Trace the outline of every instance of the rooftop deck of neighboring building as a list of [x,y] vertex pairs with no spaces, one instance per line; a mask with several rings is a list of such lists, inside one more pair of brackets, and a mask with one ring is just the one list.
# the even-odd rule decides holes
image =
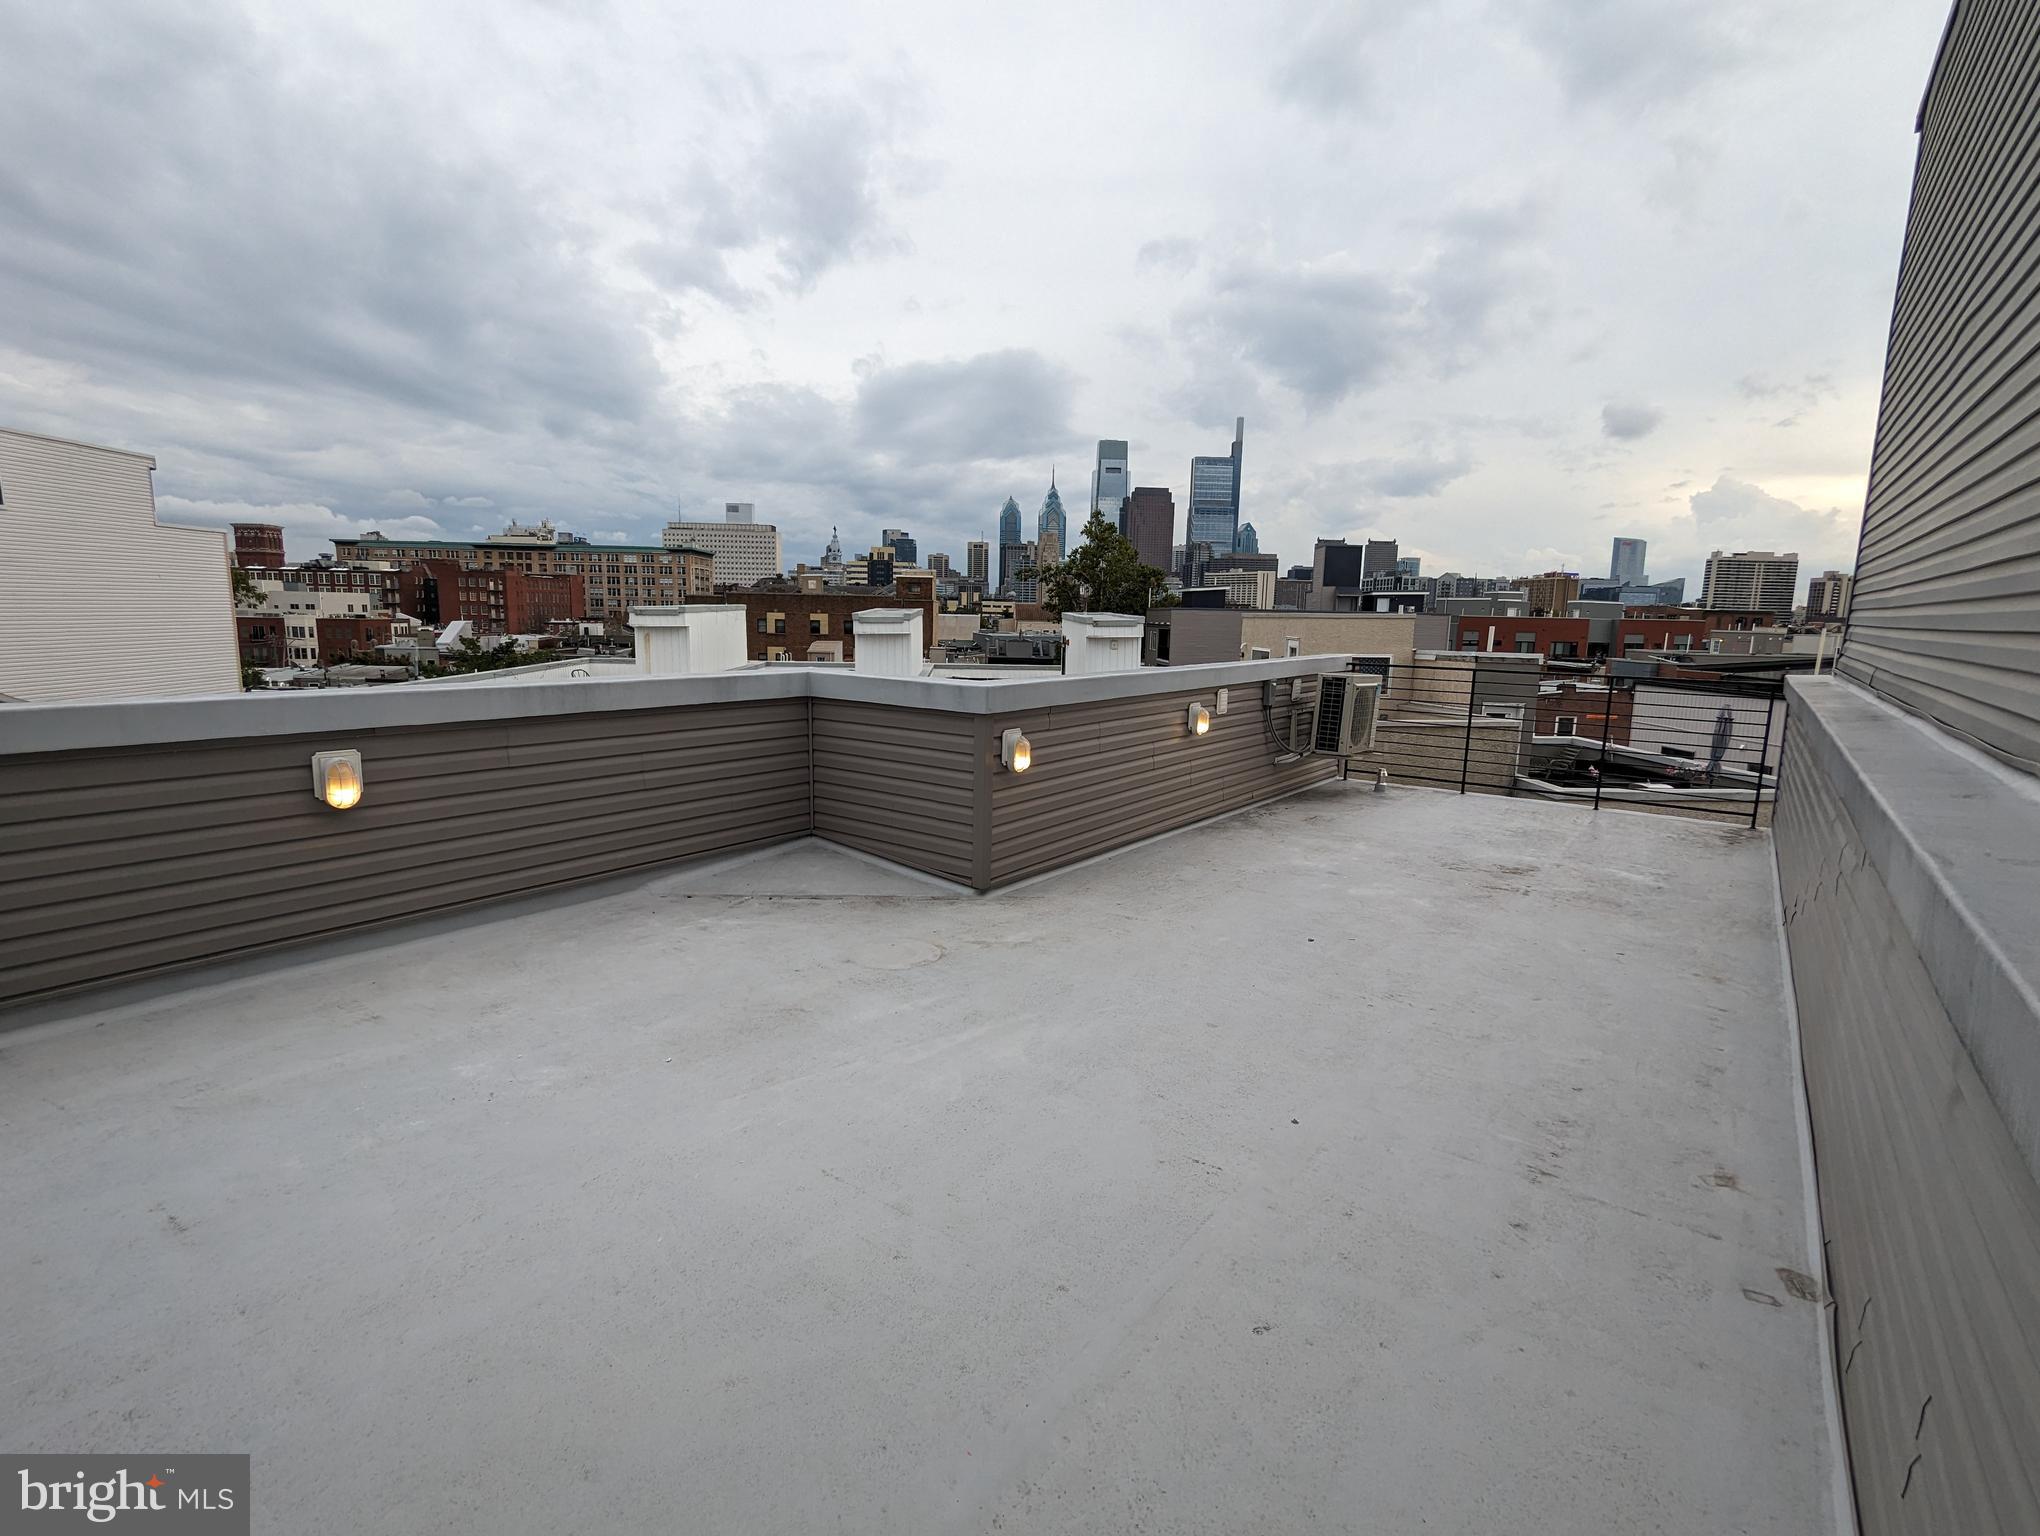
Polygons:
[[299,1530],[954,1530],[1813,1531],[1833,1528],[1835,1469],[1823,1393],[1798,1101],[1767,835],[1645,815],[1335,783],[1039,880],[979,896],[809,840],[38,1005],[0,1040],[2,1441],[22,1451],[192,1447],[253,1452],[257,1507]]

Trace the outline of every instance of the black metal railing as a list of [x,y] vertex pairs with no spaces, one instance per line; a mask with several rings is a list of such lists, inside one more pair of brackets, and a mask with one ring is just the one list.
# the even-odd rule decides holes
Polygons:
[[[1655,676],[1627,662],[1616,675],[1601,666],[1553,664],[1540,656],[1464,653],[1388,664],[1380,698],[1374,751],[1350,763],[1351,772],[1387,771],[1391,780],[1471,792],[1527,795],[1594,808],[1618,806],[1755,826],[1768,822],[1782,746],[1782,683],[1729,676]],[[1354,658],[1354,670],[1385,671],[1379,658]]]

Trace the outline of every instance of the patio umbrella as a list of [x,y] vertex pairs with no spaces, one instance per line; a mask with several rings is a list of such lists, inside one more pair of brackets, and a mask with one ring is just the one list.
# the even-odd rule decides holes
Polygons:
[[1710,754],[1706,770],[1711,774],[1720,767],[1732,739],[1735,722],[1731,711],[1724,705],[1718,713],[1713,726],[1710,743]]

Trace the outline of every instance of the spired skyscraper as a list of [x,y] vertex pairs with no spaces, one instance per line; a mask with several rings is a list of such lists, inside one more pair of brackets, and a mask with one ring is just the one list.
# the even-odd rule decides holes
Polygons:
[[1256,554],[1260,553],[1257,530],[1250,521],[1239,525],[1236,537],[1235,552]]
[[1186,545],[1193,546],[1207,542],[1215,554],[1235,551],[1238,539],[1244,426],[1244,417],[1237,418],[1235,435],[1229,456],[1197,456],[1192,458],[1190,491],[1186,519]]
[[1063,503],[1055,484],[1054,473],[1052,468],[1051,487],[1042,504],[1038,516],[1037,546],[1038,560],[1043,564],[1063,561],[1067,552],[1067,519]]

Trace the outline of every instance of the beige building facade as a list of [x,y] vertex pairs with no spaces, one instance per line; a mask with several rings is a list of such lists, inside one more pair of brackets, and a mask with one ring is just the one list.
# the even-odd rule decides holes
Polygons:
[[239,691],[241,676],[229,571],[229,539],[226,531],[159,524],[153,496],[154,459],[146,454],[0,429],[0,523],[8,533],[8,557],[0,563],[0,696],[28,701],[167,696]]

